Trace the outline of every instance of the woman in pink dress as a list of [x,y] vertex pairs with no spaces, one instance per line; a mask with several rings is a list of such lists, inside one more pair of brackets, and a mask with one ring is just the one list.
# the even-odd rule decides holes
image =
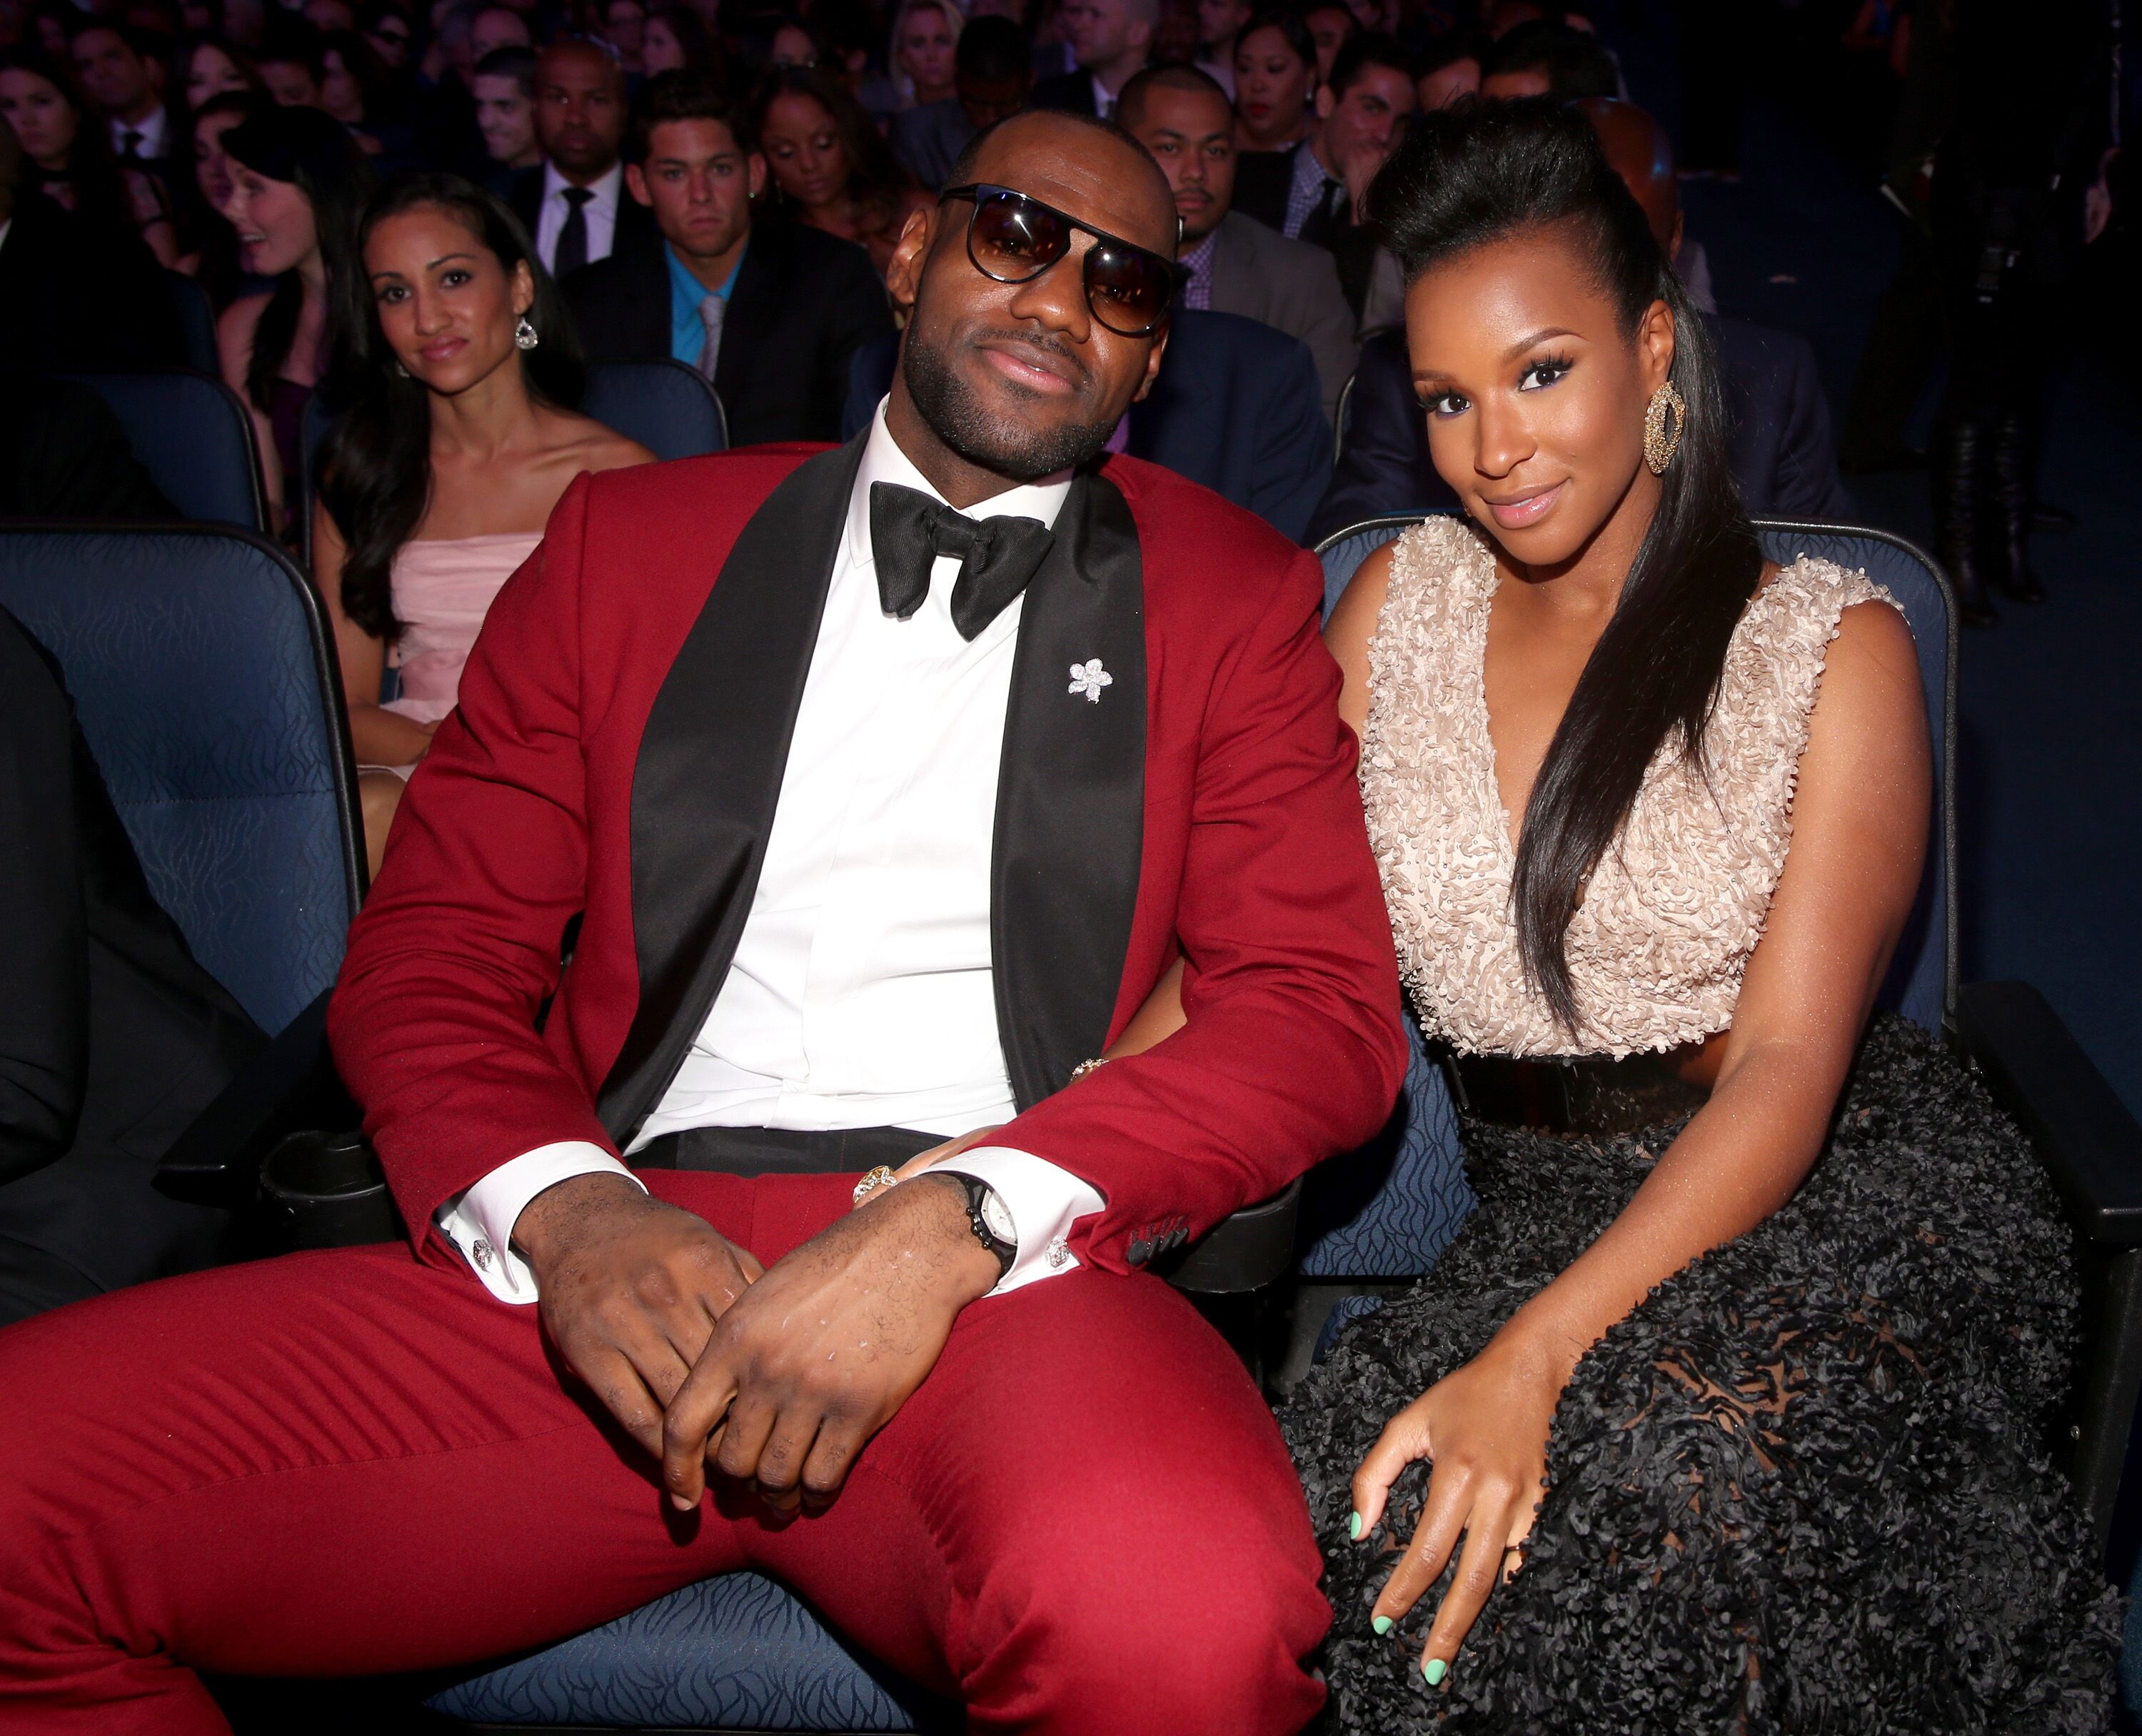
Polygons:
[[[405,782],[457,702],[460,676],[494,595],[536,548],[556,500],[579,474],[649,461],[648,451],[574,411],[585,373],[562,305],[518,220],[499,200],[458,176],[415,172],[389,182],[368,205],[358,236],[362,264],[338,309],[338,397],[348,406],[322,449],[313,537],[316,575],[334,622],[361,788],[368,859],[376,874]],[[382,678],[391,666],[399,677],[397,697],[382,700]]]

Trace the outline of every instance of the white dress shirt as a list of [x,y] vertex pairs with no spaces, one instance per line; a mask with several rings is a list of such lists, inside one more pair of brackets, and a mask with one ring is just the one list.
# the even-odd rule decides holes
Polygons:
[[[624,181],[624,168],[620,163],[585,188],[591,196],[584,205],[587,237],[587,264],[605,259],[612,253]],[[539,207],[536,248],[546,270],[554,271],[558,237],[572,208],[565,190],[572,185],[547,160],[544,165],[542,198]]]
[[[758,1127],[810,1131],[896,1126],[950,1137],[1009,1121],[1017,1113],[996,1022],[990,919],[997,780],[1023,598],[967,643],[950,619],[958,560],[940,557],[925,604],[905,623],[884,613],[871,554],[871,485],[893,481],[941,500],[891,436],[881,404],[853,486],[757,887],[731,967],[699,1033],[631,1147],[692,1127]],[[498,1167],[440,1211],[438,1225],[501,1300],[532,1303],[536,1285],[510,1240],[519,1213],[537,1193],[575,1174],[630,1171],[592,1143],[565,1142],[537,1148]],[[989,1182],[1011,1211],[1019,1254],[994,1294],[1075,1267],[1065,1240],[1075,1221],[1104,1204],[1094,1188],[1050,1162],[1009,1147],[980,1146],[960,1153],[951,1166]],[[1053,525],[1070,486],[1069,479],[1012,488],[970,510],[974,517],[1022,515]]]
[[137,135],[136,155],[144,160],[160,160],[168,154],[169,136],[169,113],[167,108],[160,104],[150,115],[137,123],[128,123],[115,118],[108,123],[113,154],[123,160],[126,152],[126,135],[131,131]]

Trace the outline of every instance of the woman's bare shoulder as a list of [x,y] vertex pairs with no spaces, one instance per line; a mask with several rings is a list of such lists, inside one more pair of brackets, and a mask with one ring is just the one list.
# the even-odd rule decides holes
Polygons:
[[654,454],[647,448],[603,424],[577,412],[554,409],[548,412],[550,422],[545,448],[578,471],[599,471],[656,461]]

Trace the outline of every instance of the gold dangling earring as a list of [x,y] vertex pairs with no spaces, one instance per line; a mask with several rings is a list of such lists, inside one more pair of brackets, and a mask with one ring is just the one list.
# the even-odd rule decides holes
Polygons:
[[[1663,475],[1678,448],[1688,419],[1685,402],[1670,381],[1662,383],[1651,397],[1644,420],[1644,455],[1648,466],[1654,475]],[[1671,417],[1671,432],[1666,425],[1669,413]]]

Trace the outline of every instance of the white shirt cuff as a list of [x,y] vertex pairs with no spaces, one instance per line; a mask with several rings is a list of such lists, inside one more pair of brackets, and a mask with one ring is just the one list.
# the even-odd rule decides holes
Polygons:
[[434,1221],[496,1298],[514,1304],[531,1304],[538,1300],[536,1280],[526,1261],[511,1247],[511,1235],[521,1211],[538,1194],[572,1176],[591,1173],[617,1173],[645,1188],[627,1166],[598,1145],[573,1140],[539,1147],[498,1166],[437,1210]]
[[994,1191],[1009,1210],[1017,1232],[1018,1250],[1008,1271],[990,1295],[999,1296],[1032,1283],[1075,1270],[1080,1263],[1069,1249],[1068,1238],[1077,1219],[1102,1211],[1105,1200],[1091,1185],[1048,1161],[1013,1148],[984,1146],[965,1150],[930,1167],[978,1178]]

